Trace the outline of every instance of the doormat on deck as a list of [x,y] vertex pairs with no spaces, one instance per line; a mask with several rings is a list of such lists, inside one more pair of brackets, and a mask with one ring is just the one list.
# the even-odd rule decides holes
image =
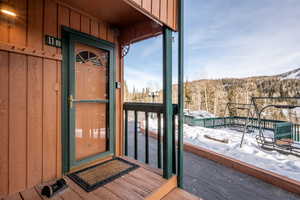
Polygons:
[[104,185],[130,172],[138,168],[139,166],[128,161],[120,158],[114,158],[114,159],[106,161],[97,165],[69,174],[68,177],[70,178],[76,183],[82,187],[85,191],[89,192],[95,190],[95,189]]

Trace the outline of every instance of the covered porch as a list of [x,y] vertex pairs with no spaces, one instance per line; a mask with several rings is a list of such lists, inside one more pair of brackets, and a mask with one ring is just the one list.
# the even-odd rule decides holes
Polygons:
[[[183,114],[183,1],[171,0],[161,2],[152,0],[118,0],[113,2],[102,0],[81,1],[77,0],[14,0],[1,2],[0,70],[0,123],[2,127],[0,149],[2,153],[0,173],[0,199],[48,199],[41,195],[41,187],[63,177],[69,185],[67,189],[53,197],[53,199],[177,199],[198,199],[182,190],[183,164],[183,146],[182,142]],[[163,103],[155,106],[156,111],[162,115],[165,128],[162,130],[161,153],[157,155],[161,161],[156,169],[148,166],[149,162],[142,163],[127,157],[127,113],[123,101],[124,68],[123,59],[129,46],[134,43],[163,33],[163,80],[164,98]],[[117,157],[121,157],[137,164],[139,168],[91,192],[87,193],[65,175]],[[175,30],[179,32],[179,51],[178,104],[172,105],[172,34]],[[178,116],[178,135],[175,136],[174,116]],[[141,109],[153,109],[151,104],[144,104]],[[96,125],[90,125],[93,119]],[[95,146],[92,140],[99,142]],[[146,153],[150,147],[146,145]],[[136,146],[140,143],[135,139]]]

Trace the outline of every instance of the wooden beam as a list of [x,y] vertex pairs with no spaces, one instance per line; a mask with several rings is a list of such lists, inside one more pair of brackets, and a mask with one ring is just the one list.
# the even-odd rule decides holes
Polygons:
[[61,61],[62,59],[62,58],[61,54],[53,53],[52,53],[48,51],[39,50],[34,48],[18,45],[2,42],[0,42],[0,50],[26,55],[49,59],[54,60]]

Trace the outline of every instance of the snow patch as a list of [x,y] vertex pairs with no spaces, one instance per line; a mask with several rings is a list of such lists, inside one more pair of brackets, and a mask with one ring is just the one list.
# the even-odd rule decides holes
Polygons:
[[[258,133],[258,131],[248,134],[245,135],[243,145],[240,149],[240,145],[242,134],[243,133],[229,128],[213,129],[196,126],[192,126],[184,125],[184,142],[192,144],[201,147],[232,158],[242,161],[255,166],[290,178],[295,180],[300,181],[300,158],[292,155],[288,155],[282,154],[276,151],[268,151],[260,148],[257,143],[255,137]],[[149,119],[149,129],[155,133],[157,132],[157,119]],[[214,138],[217,138],[221,140],[225,139],[228,140],[228,143],[223,143],[209,139],[204,135],[208,135]],[[273,137],[273,131],[265,131],[264,135],[268,137]]]

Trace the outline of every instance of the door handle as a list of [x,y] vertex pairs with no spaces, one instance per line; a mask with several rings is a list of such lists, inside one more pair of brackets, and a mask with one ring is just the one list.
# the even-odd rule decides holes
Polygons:
[[73,107],[73,95],[70,95],[69,98],[69,106],[71,110]]

